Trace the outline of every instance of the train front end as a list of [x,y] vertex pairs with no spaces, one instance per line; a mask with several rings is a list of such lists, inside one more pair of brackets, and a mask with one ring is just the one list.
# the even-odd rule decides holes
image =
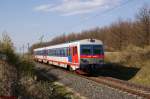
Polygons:
[[93,70],[103,67],[104,61],[104,55],[103,44],[99,41],[92,40],[94,41],[89,40],[91,41],[87,44],[81,44],[80,47],[80,68],[86,70]]

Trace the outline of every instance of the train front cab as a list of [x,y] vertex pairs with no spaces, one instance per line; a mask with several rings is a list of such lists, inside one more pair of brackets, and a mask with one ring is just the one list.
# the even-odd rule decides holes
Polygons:
[[104,61],[104,54],[103,45],[97,45],[99,44],[95,45],[91,44],[92,45],[80,45],[80,69],[88,71],[92,71],[96,69],[98,69],[102,67],[103,67]]

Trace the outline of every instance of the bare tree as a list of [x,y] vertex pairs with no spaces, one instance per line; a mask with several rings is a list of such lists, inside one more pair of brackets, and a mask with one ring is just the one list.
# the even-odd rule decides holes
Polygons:
[[143,41],[144,45],[150,45],[150,7],[147,5],[144,6],[144,7],[140,9],[137,15],[137,20],[139,27],[141,31],[138,32],[141,34],[138,34],[142,36],[141,39]]

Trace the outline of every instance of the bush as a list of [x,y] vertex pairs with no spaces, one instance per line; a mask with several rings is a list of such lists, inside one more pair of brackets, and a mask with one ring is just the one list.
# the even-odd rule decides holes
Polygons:
[[26,75],[27,74],[34,74],[34,65],[33,61],[29,59],[26,57],[22,58],[21,56],[18,61],[18,64],[16,66],[18,70],[18,72],[22,73]]

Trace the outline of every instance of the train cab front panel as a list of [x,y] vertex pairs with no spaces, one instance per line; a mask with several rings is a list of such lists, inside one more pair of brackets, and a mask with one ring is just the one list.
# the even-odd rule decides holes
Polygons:
[[92,67],[97,68],[103,66],[104,60],[104,55],[103,46],[101,45],[97,45],[93,44],[87,45],[83,44],[85,45],[80,45],[80,65],[81,69],[84,68],[94,68]]

